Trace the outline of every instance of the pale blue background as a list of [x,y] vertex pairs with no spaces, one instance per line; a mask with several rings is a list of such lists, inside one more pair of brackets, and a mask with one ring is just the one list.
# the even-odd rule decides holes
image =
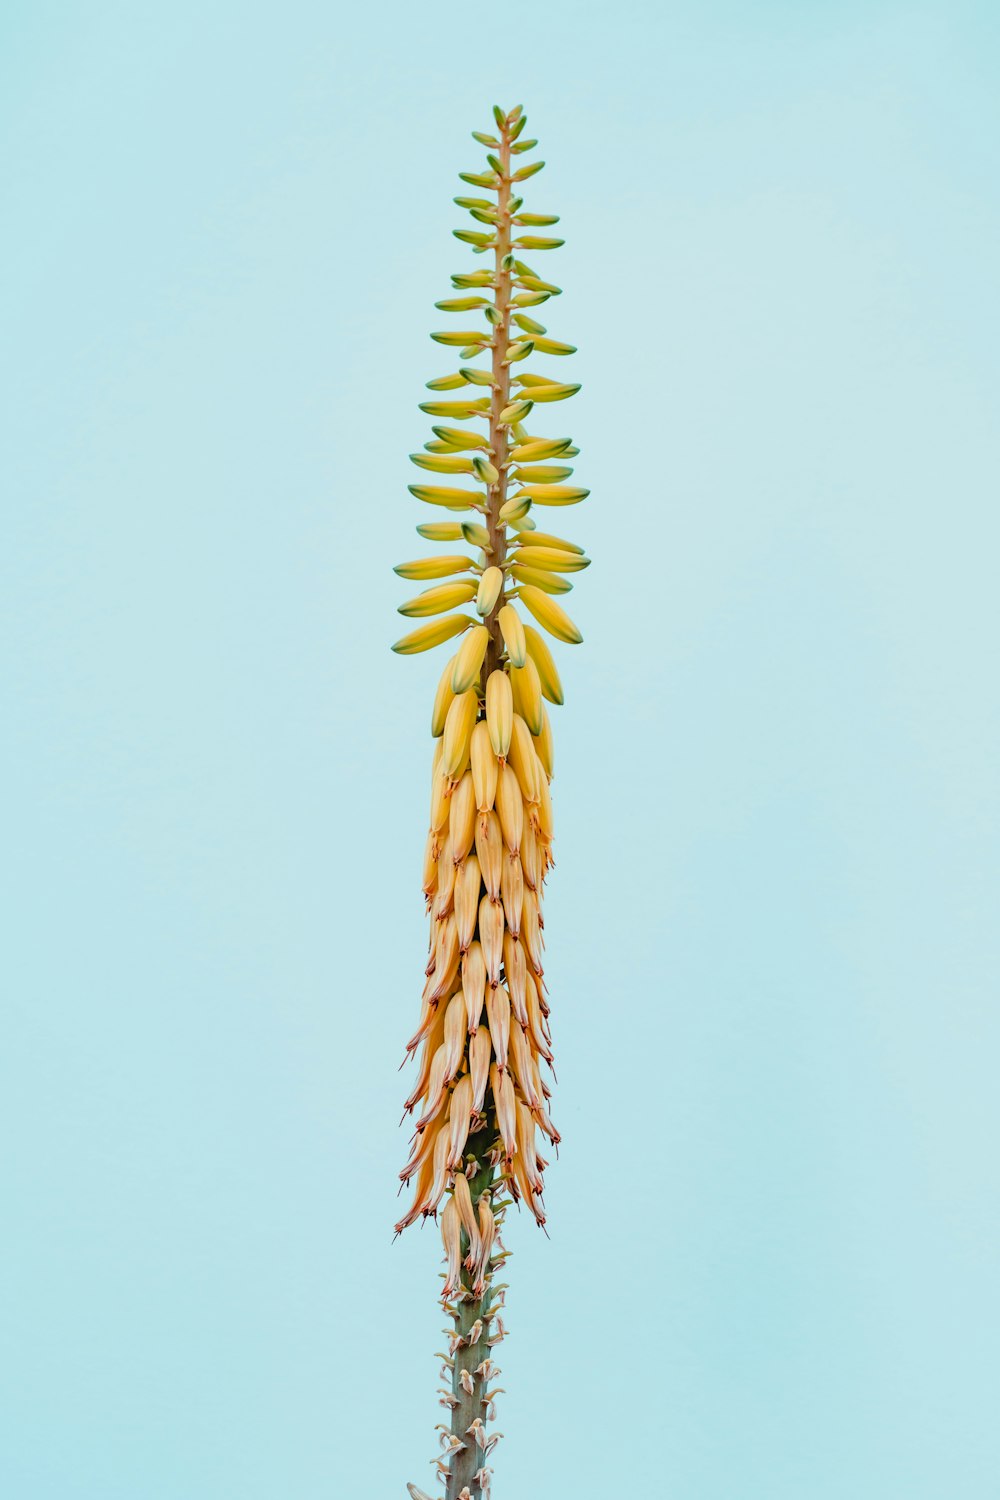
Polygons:
[[1000,1491],[997,1428],[998,1107],[997,438],[1000,233],[1000,38],[994,5],[781,3],[418,5],[20,3],[2,19],[3,580],[2,1317],[0,1495],[19,1500],[403,1500],[405,1478],[430,1486],[439,1319],[433,1232],[391,1243],[405,1078],[395,1069],[416,1014],[425,933],[419,887],[436,660],[390,656],[402,591],[389,566],[416,551],[406,454],[425,439],[421,382],[448,366],[427,340],[450,271],[474,260],[451,240],[452,197],[492,100],[524,101],[549,163],[530,199],[565,216],[551,329],[579,344],[584,395],[567,409],[592,501],[559,521],[596,559],[572,597],[587,643],[561,655],[569,703],[556,717],[558,861],[546,912],[565,1149],[550,1175],[551,1242],[516,1222],[496,1500],[645,1495],[681,1500],[988,1500]]

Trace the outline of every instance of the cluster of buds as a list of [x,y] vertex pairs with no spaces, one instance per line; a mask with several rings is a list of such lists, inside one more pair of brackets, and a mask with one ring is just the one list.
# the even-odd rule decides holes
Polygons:
[[473,516],[417,526],[425,540],[471,544],[476,553],[454,552],[398,565],[397,574],[433,584],[400,608],[404,615],[425,621],[393,647],[408,655],[463,636],[439,681],[430,724],[435,741],[423,888],[431,925],[420,1019],[405,1051],[419,1063],[405,1109],[414,1119],[409,1159],[400,1176],[413,1195],[396,1232],[427,1216],[438,1216],[445,1261],[442,1299],[451,1316],[442,1400],[450,1415],[435,1462],[450,1500],[479,1500],[489,1489],[496,1377],[493,1348],[505,1336],[495,1272],[506,1257],[499,1235],[505,1207],[523,1203],[544,1227],[542,1141],[556,1147],[560,1138],[548,1112],[553,1058],[543,963],[543,888],[552,863],[552,735],[546,705],[563,703],[562,685],[545,635],[573,644],[583,637],[556,598],[573,587],[568,576],[589,566],[581,546],[535,527],[534,508],[576,504],[589,492],[566,483],[573,469],[547,461],[576,455],[571,438],[534,435],[524,425],[535,405],[566,400],[580,388],[525,368],[527,357],[573,354],[525,312],[560,292],[518,258],[526,250],[558,248],[562,241],[524,231],[556,223],[555,216],[524,213],[518,185],[544,164],[519,165],[520,155],[538,143],[524,139],[524,112],[494,110],[496,134],[473,133],[488,150],[488,171],[462,174],[464,181],[497,197],[456,199],[486,230],[455,231],[477,253],[495,252],[493,270],[453,276],[455,289],[475,292],[437,303],[446,312],[482,311],[485,327],[433,336],[438,343],[460,348],[461,369],[428,382],[434,392],[476,388],[459,400],[424,402],[422,410],[449,421],[486,424],[486,431],[441,425],[412,461],[435,476],[461,476],[461,484],[411,485],[417,500]]
[[536,1143],[539,1128],[552,1144],[559,1140],[546,1107],[551,1091],[540,1064],[553,1061],[543,972],[542,890],[551,859],[552,825],[548,770],[525,718],[515,710],[509,662],[490,673],[481,698],[478,681],[463,689],[461,652],[446,671],[442,731],[434,757],[431,826],[423,881],[432,924],[420,1022],[406,1049],[420,1054],[419,1072],[405,1108],[417,1113],[412,1153],[400,1177],[415,1184],[413,1202],[396,1229],[434,1212],[448,1193],[440,1224],[449,1268],[443,1294],[449,1298],[459,1289],[461,1265],[472,1273],[474,1293],[481,1296],[494,1242],[494,1219],[487,1192],[474,1205],[470,1184],[485,1162],[496,1168],[515,1200],[524,1200],[539,1223],[545,1223],[541,1198],[545,1163]]

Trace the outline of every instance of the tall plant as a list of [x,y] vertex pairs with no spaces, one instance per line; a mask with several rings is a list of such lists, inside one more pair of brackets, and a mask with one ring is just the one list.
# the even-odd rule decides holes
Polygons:
[[[486,150],[486,169],[459,175],[478,195],[454,199],[479,226],[454,233],[492,264],[451,277],[456,294],[435,305],[480,326],[432,334],[438,344],[458,350],[459,369],[427,383],[434,396],[420,408],[434,420],[433,437],[411,460],[431,477],[409,488],[418,501],[444,508],[454,519],[417,525],[423,539],[471,547],[400,564],[399,576],[432,584],[399,610],[423,621],[392,648],[407,655],[462,637],[438,684],[431,717],[434,738],[430,823],[422,876],[431,928],[420,1021],[405,1050],[421,1060],[405,1109],[415,1115],[411,1154],[400,1178],[413,1186],[413,1201],[395,1229],[439,1213],[445,1260],[443,1302],[451,1321],[443,1366],[441,1453],[435,1461],[448,1500],[479,1500],[490,1493],[497,1368],[505,1287],[495,1278],[507,1254],[499,1237],[507,1207],[521,1201],[544,1226],[542,1136],[554,1147],[560,1138],[547,1110],[551,1090],[541,1064],[552,1065],[549,1007],[543,978],[542,891],[552,860],[552,736],[545,703],[563,703],[562,687],[549,646],[522,610],[556,640],[577,644],[583,637],[556,598],[572,588],[567,576],[589,565],[579,545],[536,527],[535,509],[576,504],[589,493],[570,482],[573,439],[535,433],[536,410],[573,396],[580,387],[527,367],[530,360],[573,355],[574,346],[554,340],[530,312],[560,292],[520,257],[564,243],[546,232],[558,217],[524,211],[521,186],[545,165],[524,158],[538,143],[524,136],[526,118],[520,106],[506,113],[494,106],[495,130],[472,135]],[[427,1500],[411,1483],[410,1496]]]

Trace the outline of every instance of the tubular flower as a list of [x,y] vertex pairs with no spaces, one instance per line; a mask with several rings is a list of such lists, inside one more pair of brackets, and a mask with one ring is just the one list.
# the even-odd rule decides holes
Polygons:
[[410,458],[423,473],[410,493],[450,518],[417,525],[421,538],[450,550],[397,565],[397,575],[430,585],[400,605],[400,613],[419,622],[392,649],[409,656],[448,642],[450,653],[433,701],[430,821],[421,880],[431,927],[419,1024],[406,1053],[419,1056],[418,1075],[405,1105],[415,1124],[403,1178],[414,1195],[396,1230],[439,1212],[446,1269],[442,1299],[452,1320],[443,1404],[451,1413],[436,1463],[448,1500],[483,1500],[491,1473],[482,1460],[498,1438],[485,1430],[498,1390],[487,1387],[497,1368],[482,1352],[503,1339],[503,1289],[493,1276],[507,1255],[500,1237],[507,1206],[524,1203],[541,1226],[544,1163],[536,1133],[559,1143],[546,1107],[551,1091],[541,1068],[553,1062],[542,962],[544,882],[552,865],[551,730],[545,705],[563,703],[563,687],[546,637],[574,645],[583,637],[560,601],[589,562],[580,546],[535,525],[535,508],[576,505],[589,493],[570,482],[577,449],[570,437],[552,436],[552,407],[580,389],[562,375],[573,346],[551,337],[533,313],[560,291],[521,257],[563,244],[548,232],[557,216],[523,210],[522,187],[544,164],[522,160],[538,143],[523,136],[526,119],[520,106],[508,112],[494,106],[494,128],[473,136],[488,152],[485,169],[459,174],[471,190],[454,199],[479,227],[454,233],[489,265],[451,276],[454,294],[435,304],[441,312],[459,314],[460,328],[431,334],[436,344],[456,352],[457,367],[428,381],[432,437]]

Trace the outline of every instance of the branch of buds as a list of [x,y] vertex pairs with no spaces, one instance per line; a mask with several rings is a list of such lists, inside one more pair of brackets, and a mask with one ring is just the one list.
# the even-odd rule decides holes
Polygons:
[[[434,739],[430,810],[422,883],[430,922],[420,1019],[405,1054],[418,1057],[417,1075],[403,1111],[415,1119],[408,1160],[400,1175],[413,1197],[395,1230],[438,1216],[445,1261],[442,1300],[451,1321],[442,1370],[451,1425],[441,1432],[446,1457],[435,1460],[449,1500],[483,1500],[493,1473],[483,1461],[501,1435],[486,1433],[497,1391],[486,1390],[497,1371],[488,1353],[505,1336],[495,1275],[508,1256],[499,1234],[508,1205],[524,1204],[544,1230],[544,1157],[538,1147],[539,1132],[557,1149],[560,1138],[548,1112],[554,1064],[543,964],[543,889],[552,859],[552,734],[546,705],[563,703],[562,684],[546,636],[575,645],[582,635],[556,598],[573,588],[569,577],[590,565],[581,546],[537,527],[535,509],[578,504],[589,492],[568,483],[577,449],[570,438],[544,436],[525,427],[532,413],[579,391],[550,370],[528,371],[529,357],[562,359],[576,350],[553,338],[529,312],[560,293],[520,256],[559,248],[563,240],[535,232],[557,223],[556,216],[525,211],[522,185],[545,165],[520,161],[538,142],[525,138],[521,106],[506,112],[494,106],[495,131],[472,133],[487,152],[487,170],[460,174],[480,195],[455,199],[479,227],[454,231],[475,253],[493,256],[490,268],[452,276],[455,295],[436,304],[477,327],[432,334],[436,344],[458,351],[459,369],[427,382],[433,396],[420,407],[435,420],[432,440],[410,458],[426,474],[409,489],[419,501],[445,509],[450,519],[417,525],[423,539],[462,549],[398,564],[397,575],[431,585],[399,608],[418,624],[392,648],[408,656],[461,637],[439,681],[431,716]],[[428,1500],[411,1484],[411,1500]]]

